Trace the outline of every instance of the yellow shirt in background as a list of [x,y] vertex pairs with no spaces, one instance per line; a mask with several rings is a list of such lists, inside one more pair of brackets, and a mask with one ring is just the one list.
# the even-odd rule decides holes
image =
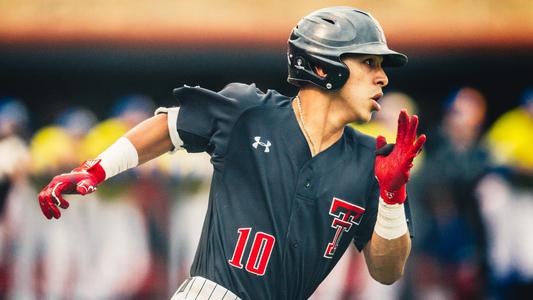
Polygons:
[[533,169],[533,117],[524,108],[518,107],[506,113],[499,118],[489,130],[485,138],[487,144],[493,160],[498,164],[513,166],[530,169]]

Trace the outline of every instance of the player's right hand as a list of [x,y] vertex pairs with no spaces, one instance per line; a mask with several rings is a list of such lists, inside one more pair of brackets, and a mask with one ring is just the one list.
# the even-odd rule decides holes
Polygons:
[[96,190],[96,186],[106,178],[106,175],[104,170],[100,164],[100,159],[85,161],[80,167],[76,168],[69,173],[62,174],[54,177],[50,183],[39,193],[39,203],[42,211],[46,218],[50,219],[54,218],[58,219],[61,215],[59,207],[65,209],[69,207],[69,203],[63,198],[62,194],[78,194],[85,195],[93,192]]
[[390,153],[385,153],[387,144],[385,137],[381,136],[377,136],[376,146],[375,174],[380,186],[380,197],[388,204],[402,204],[406,199],[406,188],[405,186],[409,179],[414,158],[419,154],[426,140],[424,133],[417,138],[418,118],[416,115],[409,117],[406,110],[402,109],[399,116],[396,143]]

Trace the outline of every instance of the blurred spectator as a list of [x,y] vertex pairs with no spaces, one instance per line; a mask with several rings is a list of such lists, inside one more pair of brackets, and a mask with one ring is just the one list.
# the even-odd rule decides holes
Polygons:
[[4,98],[0,100],[0,297],[7,294],[12,280],[11,267],[11,247],[14,234],[16,227],[11,226],[10,221],[11,202],[21,186],[25,186],[30,157],[28,148],[24,139],[27,133],[29,118],[26,106],[20,100],[13,98]]
[[533,238],[529,230],[533,225],[533,157],[532,147],[533,143],[533,90],[529,89],[525,92],[520,106],[502,115],[490,129],[486,137],[486,141],[492,156],[495,160],[496,168],[481,181],[478,187],[480,205],[484,222],[487,228],[488,246],[488,257],[491,268],[491,296],[496,299],[518,299],[530,297],[533,293]]
[[31,171],[37,180],[39,180],[38,184],[42,183],[39,177],[46,177],[48,178],[57,172],[63,172],[75,166],[80,162],[76,151],[79,146],[75,140],[71,137],[65,129],[57,126],[47,126],[38,130],[31,139],[30,148],[32,159]]
[[423,299],[430,297],[437,297],[467,299],[483,298],[484,276],[486,269],[485,253],[486,249],[485,234],[475,194],[475,186],[488,169],[488,154],[478,143],[486,113],[486,100],[478,90],[468,87],[464,87],[455,92],[447,103],[441,126],[436,130],[428,134],[428,140],[425,147],[425,158],[423,166],[413,178],[412,185],[415,204],[412,209],[421,210],[414,221],[416,235],[413,252],[418,257],[413,263],[412,293],[414,298]]
[[0,219],[3,214],[8,193],[13,183],[25,176],[29,160],[29,155],[24,137],[26,134],[29,119],[27,110],[25,106],[20,100],[13,98],[4,98],[0,100]]
[[20,136],[24,137],[27,132],[29,124],[29,117],[27,109],[24,103],[18,99],[11,97],[8,97],[0,99],[0,139],[9,136]]
[[489,130],[486,139],[488,147],[491,151],[491,155],[496,164],[511,167],[517,171],[524,173],[533,177],[533,88],[525,91],[520,106],[502,115]]
[[[89,130],[96,122],[96,118],[92,112],[79,106],[67,109],[59,114],[54,125],[44,127],[37,131],[32,138],[31,144],[32,164],[32,173],[35,179],[39,181],[37,186],[40,187],[43,182],[47,182],[50,177],[58,173],[64,172],[79,165],[84,159],[82,156],[87,149],[85,144],[81,142]],[[41,177],[46,177],[41,180]]]
[[525,299],[530,297],[533,293],[533,237],[530,230],[533,226],[533,187],[518,184],[510,173],[493,172],[485,177],[480,183],[478,190],[480,197],[480,204],[484,222],[487,228],[488,246],[488,259],[490,264],[491,278],[491,296],[495,299]]
[[140,94],[131,94],[123,97],[119,99],[112,109],[112,113],[114,117],[119,118],[126,123],[129,128],[134,126],[148,118],[152,116],[156,108],[154,101],[148,96]]
[[93,112],[85,108],[81,107],[70,107],[60,113],[56,119],[57,125],[67,130],[70,136],[77,140],[83,138],[89,131],[97,122],[97,119]]

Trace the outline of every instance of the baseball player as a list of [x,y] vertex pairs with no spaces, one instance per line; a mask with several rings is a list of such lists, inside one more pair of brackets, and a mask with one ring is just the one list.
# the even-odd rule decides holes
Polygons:
[[42,211],[48,219],[61,217],[60,208],[65,209],[70,205],[62,195],[72,193],[84,195],[94,191],[101,182],[127,169],[134,167],[169,151],[184,149],[190,152],[204,151],[210,154],[214,170],[209,203],[197,252],[190,272],[191,278],[184,281],[172,299],[307,299],[332,269],[350,244],[363,251],[371,276],[381,283],[391,284],[401,277],[410,250],[409,223],[409,210],[406,204],[406,185],[413,160],[425,142],[425,135],[416,138],[418,119],[402,111],[399,116],[396,145],[388,145],[384,137],[374,139],[347,127],[350,122],[369,122],[372,112],[380,110],[378,102],[388,81],[383,67],[405,65],[408,57],[388,48],[382,28],[370,14],[350,7],[332,7],[316,11],[303,18],[292,31],[288,43],[288,81],[301,89],[295,97],[288,97],[273,90],[261,91],[253,84],[232,83],[217,93],[200,87],[185,86],[174,90],[179,106],[158,109],[155,116],[137,125],[96,158],[85,162],[71,172],[54,177],[38,196]]

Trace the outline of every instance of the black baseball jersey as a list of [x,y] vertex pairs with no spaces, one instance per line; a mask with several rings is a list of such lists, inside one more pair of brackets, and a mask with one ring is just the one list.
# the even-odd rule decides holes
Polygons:
[[375,223],[379,196],[379,187],[374,175],[375,139],[362,134],[347,126],[341,138],[329,148],[313,157],[291,106],[292,99],[273,90],[262,92],[253,85],[231,83],[218,93],[198,87],[184,87],[173,90],[180,107],[177,123],[177,130],[185,149],[190,152],[206,151],[210,154],[214,170],[208,208],[194,262],[191,268],[191,276],[202,276],[226,287],[243,299],[306,299],[311,295],[332,269],[352,242],[360,251],[371,237]]

